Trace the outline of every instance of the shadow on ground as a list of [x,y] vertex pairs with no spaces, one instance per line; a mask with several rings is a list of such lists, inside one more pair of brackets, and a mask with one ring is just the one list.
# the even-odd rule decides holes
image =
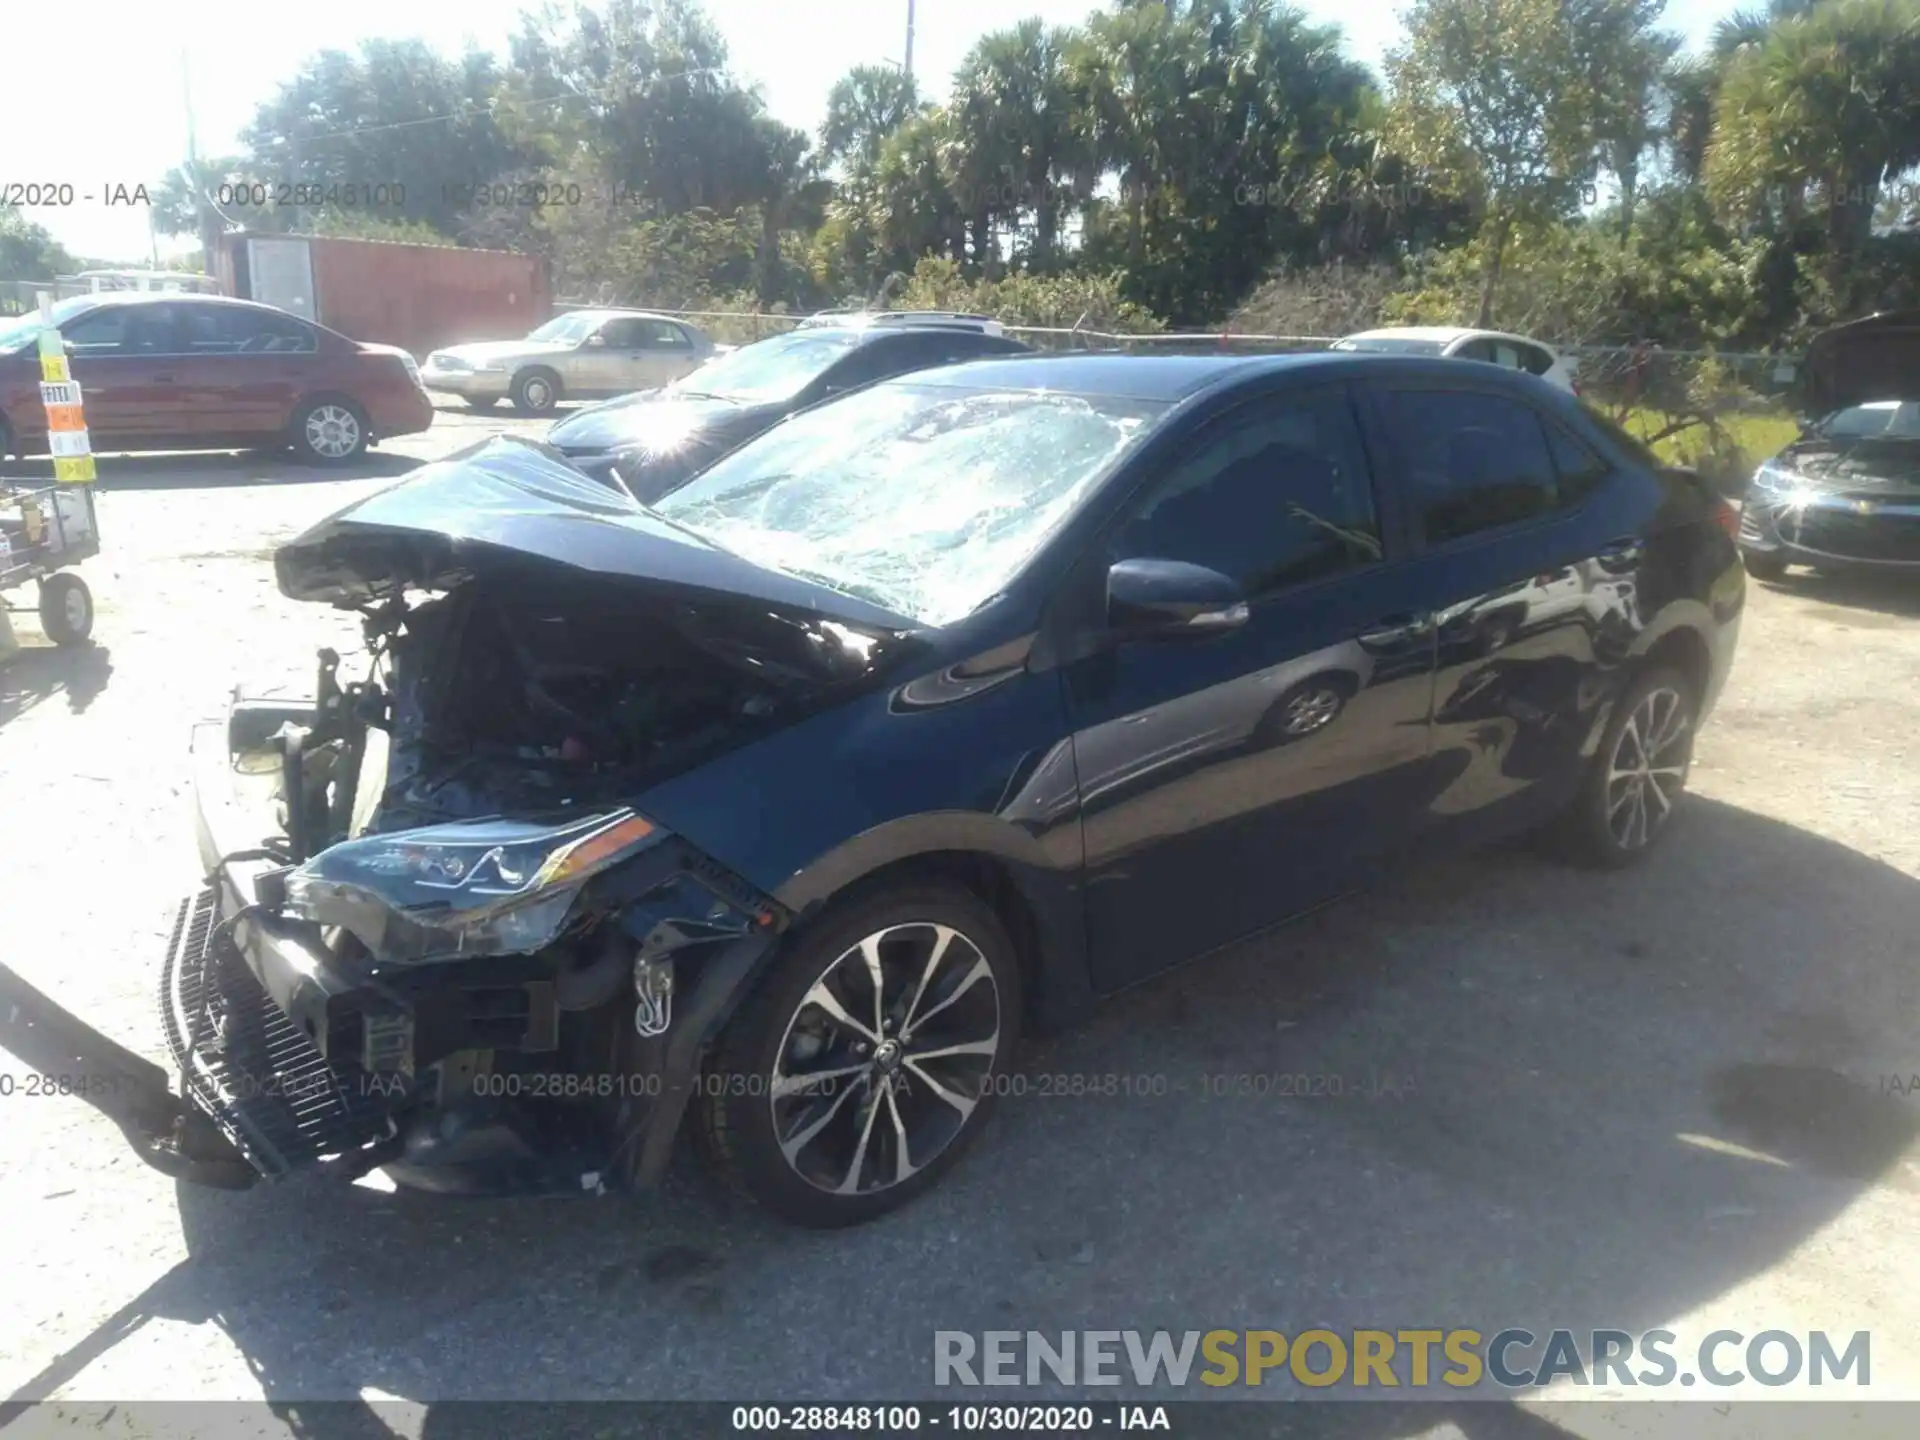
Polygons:
[[[426,462],[416,457],[376,450],[366,453],[350,463],[338,465],[309,464],[277,452],[175,452],[97,457],[97,487],[101,492],[211,488],[273,484],[300,484],[401,476]],[[45,461],[0,461],[0,477],[48,479]]]
[[54,696],[64,696],[70,711],[80,714],[106,689],[113,667],[108,649],[97,645],[62,647],[27,644],[10,657],[0,658],[0,728]]
[[1823,572],[1792,570],[1779,580],[1764,582],[1772,588],[1802,598],[1845,608],[1907,618],[1920,617],[1920,567],[1911,573]]
[[[371,1389],[410,1399],[921,1399],[932,1395],[933,1331],[1456,1326],[1642,1330],[1673,1319],[1767,1270],[1874,1186],[1910,1185],[1920,1109],[1878,1093],[1872,1078],[1915,1049],[1910,918],[1920,911],[1920,882],[1863,854],[1760,815],[1697,798],[1658,859],[1630,873],[1594,875],[1508,851],[1425,866],[1306,921],[1128,992],[1085,1026],[1032,1047],[1023,1074],[1165,1076],[1160,1096],[1008,1099],[969,1161],[923,1201],[876,1225],[827,1235],[786,1230],[716,1193],[683,1161],[660,1194],[616,1202],[471,1202],[295,1184],[234,1195],[181,1187],[177,1203],[190,1257],[15,1392],[16,1405],[50,1395],[154,1317],[222,1327],[297,1431],[330,1440],[378,1433],[367,1409],[297,1404]],[[1335,1404],[1249,1414],[1218,1433],[1295,1433],[1345,1440],[1394,1440],[1449,1422],[1473,1440],[1564,1434],[1554,1421],[1514,1407]],[[1240,1091],[1237,1076],[1339,1077],[1341,1093],[1306,1099]],[[432,1405],[425,1434],[485,1433],[469,1410]],[[946,1392],[938,1402],[1058,1398],[1035,1392]],[[1365,1092],[1382,1075],[1398,1077],[1392,1096]]]

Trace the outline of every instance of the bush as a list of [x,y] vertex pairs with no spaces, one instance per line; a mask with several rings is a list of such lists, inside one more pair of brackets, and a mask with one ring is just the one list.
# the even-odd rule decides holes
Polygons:
[[1334,338],[1379,326],[1387,299],[1395,295],[1402,283],[1398,270],[1386,265],[1333,265],[1285,270],[1270,277],[1231,315],[1227,328],[1241,332]]
[[923,257],[910,277],[899,277],[886,288],[885,308],[952,310],[986,314],[1007,324],[1083,329],[1119,333],[1153,333],[1163,330],[1163,323],[1144,308],[1122,296],[1118,272],[1075,273],[1041,276],[1020,273],[993,280],[968,280],[952,260]]

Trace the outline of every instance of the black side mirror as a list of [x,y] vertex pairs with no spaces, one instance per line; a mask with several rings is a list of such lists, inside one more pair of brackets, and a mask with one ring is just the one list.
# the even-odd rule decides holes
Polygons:
[[1110,628],[1123,636],[1208,636],[1246,624],[1250,609],[1239,586],[1230,577],[1202,566],[1172,560],[1143,558],[1118,561],[1109,568],[1107,587],[1107,621]]

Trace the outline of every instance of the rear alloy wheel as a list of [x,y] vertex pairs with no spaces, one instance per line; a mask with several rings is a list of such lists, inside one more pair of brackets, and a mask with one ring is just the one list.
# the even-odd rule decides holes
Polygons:
[[58,646],[69,647],[81,645],[90,637],[94,622],[94,606],[89,587],[77,575],[56,571],[40,583],[38,609],[44,634]]
[[552,412],[558,402],[560,389],[558,378],[549,371],[536,369],[523,372],[514,378],[511,388],[511,397],[514,408],[523,414],[544,415]]
[[724,1170],[759,1203],[789,1221],[822,1228],[858,1223],[893,1210],[936,1182],[981,1128],[1018,1033],[1019,977],[1011,943],[991,910],[965,891],[944,886],[917,886],[864,902],[802,939],[732,1022],[704,1082],[706,1138]]
[[323,464],[339,464],[352,461],[365,451],[369,438],[365,420],[354,406],[343,400],[324,399],[308,405],[295,419],[292,438],[295,450],[304,458]]
[[1610,722],[1589,778],[1569,817],[1582,858],[1612,868],[1634,863],[1666,834],[1683,797],[1690,768],[1696,717],[1692,686],[1676,671],[1660,668],[1633,683]]

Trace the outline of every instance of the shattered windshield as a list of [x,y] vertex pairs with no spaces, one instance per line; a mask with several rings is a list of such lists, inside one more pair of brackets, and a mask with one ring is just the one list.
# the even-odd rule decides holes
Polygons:
[[932,625],[949,624],[996,594],[1083,498],[1108,465],[1147,432],[1163,404],[1108,397],[892,383],[801,414],[739,450],[657,504],[657,511],[759,564],[821,583]]
[[683,391],[751,403],[776,403],[792,399],[827,368],[860,343],[860,333],[852,330],[810,330],[773,337],[741,348],[707,363],[675,387]]

